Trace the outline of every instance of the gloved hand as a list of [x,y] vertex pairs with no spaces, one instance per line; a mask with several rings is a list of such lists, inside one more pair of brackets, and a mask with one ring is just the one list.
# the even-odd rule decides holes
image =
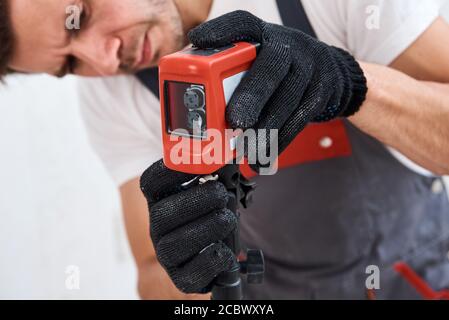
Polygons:
[[254,41],[261,44],[261,48],[253,67],[244,78],[232,97],[227,110],[227,120],[234,129],[278,129],[279,152],[282,152],[303,129],[308,123],[326,121],[339,117],[348,117],[357,112],[365,99],[367,91],[366,79],[359,65],[351,55],[345,51],[328,45],[313,38],[300,31],[265,22],[246,11],[235,11],[200,25],[189,33],[189,37],[194,46],[201,48],[210,48],[221,47],[237,41]]
[[165,268],[175,285],[184,293],[205,293],[211,291],[211,284],[215,277],[223,271],[227,271],[236,263],[236,259],[232,251],[221,242],[237,227],[237,220],[234,214],[226,208],[229,197],[224,185],[216,181],[210,181],[185,190],[182,185],[192,180],[196,176],[172,171],[166,167],[162,161],[157,162],[144,172],[140,182],[141,188],[148,202],[150,213],[150,233],[159,262]]

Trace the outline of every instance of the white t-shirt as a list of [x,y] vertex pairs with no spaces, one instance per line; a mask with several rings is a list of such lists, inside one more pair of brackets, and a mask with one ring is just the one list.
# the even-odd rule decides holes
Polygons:
[[[83,114],[92,144],[117,184],[121,185],[131,179],[140,176],[147,167],[162,157],[162,150],[160,122],[160,109],[158,99],[138,81],[136,77],[130,75],[92,79],[79,79],[79,89]],[[445,0],[303,0],[303,5],[319,39],[329,44],[348,50],[359,60],[384,65],[388,65],[416,40],[436,19]],[[210,19],[238,9],[249,11],[266,21],[281,24],[281,19],[275,0],[214,0]],[[397,159],[410,168],[421,174],[430,175],[428,171],[415,164],[396,151],[392,150]]]

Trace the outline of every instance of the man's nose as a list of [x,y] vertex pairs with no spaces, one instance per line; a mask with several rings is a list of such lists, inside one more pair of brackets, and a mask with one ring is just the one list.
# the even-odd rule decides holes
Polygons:
[[79,62],[79,68],[82,73],[91,73],[94,75],[108,76],[117,74],[120,70],[121,61],[120,60],[120,50],[122,43],[121,39],[113,36],[107,37],[100,37],[81,37],[72,42],[73,53]]

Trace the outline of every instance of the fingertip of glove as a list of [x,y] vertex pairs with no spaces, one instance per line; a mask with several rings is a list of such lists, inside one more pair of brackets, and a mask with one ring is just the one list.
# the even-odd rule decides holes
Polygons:
[[213,254],[217,259],[217,264],[222,266],[217,274],[217,275],[222,272],[229,270],[233,265],[233,264],[237,262],[237,259],[235,255],[229,247],[224,244],[225,243],[220,242],[215,245],[213,249]]
[[218,224],[223,227],[225,233],[227,234],[232,231],[237,227],[238,223],[238,221],[236,215],[230,210],[226,208],[216,212],[216,216],[217,216],[216,220],[217,224]]
[[[231,42],[242,41],[248,41],[254,38],[255,34],[259,34],[262,29],[257,26],[262,26],[264,22],[260,19],[247,11],[237,10],[206,22],[194,28],[188,32],[188,37],[192,44],[197,47],[202,48],[219,47],[227,45]],[[248,35],[240,34],[241,38],[238,37],[236,27],[241,28],[243,34],[246,32],[245,28],[242,28],[242,24],[250,26]]]
[[167,269],[174,283],[178,289],[185,293],[208,293],[212,288],[214,279],[222,272],[230,270],[235,263],[237,263],[237,259],[230,248],[223,243],[214,243],[205,249],[192,261],[188,263],[181,268],[176,268],[173,270]]
[[227,204],[229,200],[229,195],[227,190],[225,186],[220,182],[216,181],[212,181],[205,184],[204,187],[208,190],[205,190],[206,194],[211,194],[212,192],[215,196],[216,200],[220,202],[220,207],[225,207]]
[[140,179],[140,188],[146,198],[150,203],[154,203],[171,194],[178,192],[182,188],[182,184],[187,182],[195,178],[195,175],[174,171],[166,167],[163,160],[159,160],[149,167],[142,175]]
[[152,177],[158,176],[163,170],[167,170],[164,164],[162,159],[154,163],[144,171],[140,178],[140,186],[141,190],[145,193],[145,190],[147,189],[148,183],[154,178]]

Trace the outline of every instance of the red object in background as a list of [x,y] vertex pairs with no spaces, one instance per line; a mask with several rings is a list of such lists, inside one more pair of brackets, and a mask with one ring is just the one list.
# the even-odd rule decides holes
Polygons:
[[[329,122],[309,124],[293,141],[279,157],[278,162],[279,169],[283,169],[306,163],[341,157],[346,157],[352,155],[352,150],[348,135],[343,120],[338,119]],[[242,174],[248,179],[258,175],[246,163],[240,166]],[[321,145],[321,140],[324,138],[330,139],[332,145],[326,148]]]
[[410,266],[403,262],[397,262],[393,267],[395,271],[399,273],[409,284],[415,288],[424,299],[429,300],[449,300],[449,290],[436,291],[431,288]]

